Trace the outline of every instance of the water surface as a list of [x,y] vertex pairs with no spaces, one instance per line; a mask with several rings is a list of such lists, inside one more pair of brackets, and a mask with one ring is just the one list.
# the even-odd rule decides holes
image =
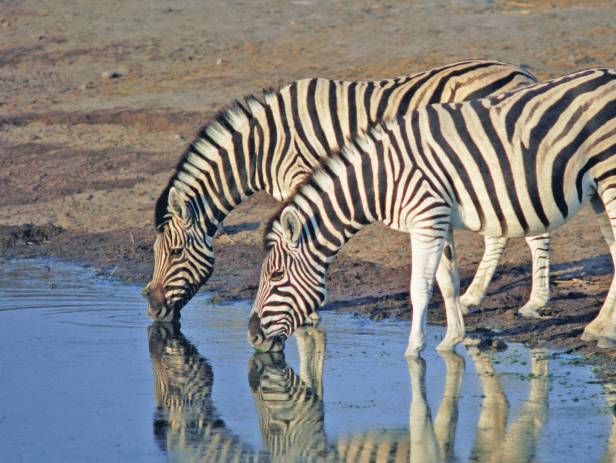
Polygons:
[[392,320],[377,322],[346,314],[325,313],[318,328],[303,329],[289,341],[284,355],[253,354],[246,341],[246,322],[250,303],[216,305],[209,302],[209,294],[199,294],[183,312],[182,326],[150,323],[139,288],[96,275],[92,270],[52,260],[0,261],[0,462],[39,461],[267,461],[532,461],[549,462],[612,461],[616,447],[616,429],[605,392],[614,387],[601,383],[578,357],[511,344],[505,353],[487,353],[459,346],[457,354],[439,355],[434,350],[443,330],[431,326],[428,346],[422,359],[407,362],[403,356],[409,329],[407,322]]

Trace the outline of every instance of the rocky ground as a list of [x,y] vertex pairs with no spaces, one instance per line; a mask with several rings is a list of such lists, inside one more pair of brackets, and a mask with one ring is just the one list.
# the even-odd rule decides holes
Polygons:
[[[78,1],[73,2],[0,0],[0,252],[4,257],[57,256],[90,265],[141,285],[148,280],[152,268],[153,206],[188,141],[211,116],[235,98],[304,77],[319,76],[352,79],[374,79],[405,74],[462,58],[493,58],[529,66],[541,79],[592,66],[616,64],[616,6],[610,1],[430,1],[398,2],[247,1]],[[525,302],[530,288],[530,255],[523,240],[511,240],[482,310],[466,318],[469,329],[514,340],[547,344],[584,352],[601,364],[612,365],[612,354],[578,340],[584,325],[594,317],[608,289],[612,274],[610,259],[590,209],[554,234],[553,298],[545,320],[521,320],[514,310]],[[329,309],[357,311],[375,317],[409,317],[408,291],[409,257],[407,236],[372,225],[348,244],[331,269]],[[260,232],[278,203],[259,193],[228,216],[225,232],[216,239],[217,268],[207,287],[221,298],[251,298],[255,293],[262,253]],[[463,286],[469,282],[482,254],[482,238],[461,231],[457,237]],[[443,310],[437,296],[430,312],[430,320],[443,323]]]

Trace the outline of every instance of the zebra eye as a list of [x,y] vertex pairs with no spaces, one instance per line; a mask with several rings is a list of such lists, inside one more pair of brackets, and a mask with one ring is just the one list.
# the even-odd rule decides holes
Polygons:
[[282,280],[284,277],[284,271],[282,270],[273,270],[270,276],[270,280],[275,282],[278,281]]
[[181,255],[183,250],[182,248],[172,248],[170,251],[170,255],[174,257],[177,257]]

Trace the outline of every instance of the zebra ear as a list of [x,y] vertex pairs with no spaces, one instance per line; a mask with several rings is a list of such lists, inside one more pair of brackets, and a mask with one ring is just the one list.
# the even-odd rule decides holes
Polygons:
[[294,207],[288,206],[282,211],[280,220],[284,231],[284,235],[288,243],[295,246],[298,244],[301,232],[302,227],[299,213],[297,211]]
[[182,220],[186,221],[190,219],[190,212],[188,208],[187,204],[182,194],[173,186],[169,189],[168,202],[168,209],[171,213],[179,216]]

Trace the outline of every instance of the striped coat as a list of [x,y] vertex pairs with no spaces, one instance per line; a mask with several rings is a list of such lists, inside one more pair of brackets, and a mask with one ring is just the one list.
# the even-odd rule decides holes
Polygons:
[[[416,355],[423,348],[427,306],[431,297],[434,277],[442,290],[448,322],[447,335],[438,348],[448,350],[465,337],[459,295],[459,281],[452,230],[461,227],[494,237],[529,236],[550,232],[572,218],[585,202],[593,205],[613,259],[616,255],[614,228],[616,224],[616,70],[599,68],[578,72],[495,97],[461,103],[437,104],[413,111],[409,115],[376,128],[348,143],[340,154],[326,159],[273,219],[265,235],[267,254],[249,325],[249,340],[259,350],[281,350],[285,339],[326,299],[325,274],[330,262],[348,239],[369,223],[378,222],[411,234],[412,268],[410,287],[413,315],[407,355]],[[602,345],[616,341],[616,286],[613,282],[599,316],[585,328],[583,339],[599,339]]]

